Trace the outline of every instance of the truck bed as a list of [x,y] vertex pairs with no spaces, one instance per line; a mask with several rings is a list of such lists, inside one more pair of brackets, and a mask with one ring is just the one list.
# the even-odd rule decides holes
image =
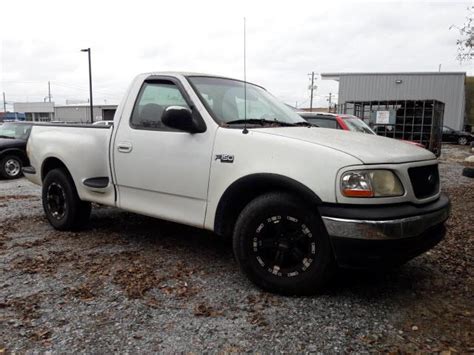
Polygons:
[[[36,171],[34,176],[28,176],[33,182],[41,184],[44,168],[48,164],[62,162],[71,174],[77,189],[79,196],[82,200],[91,201],[114,206],[115,196],[112,179],[109,155],[109,145],[113,127],[87,125],[83,124],[40,124],[32,126],[32,131],[27,146],[27,151],[30,158],[31,165]],[[106,187],[85,186],[85,179],[107,178],[108,182]]]

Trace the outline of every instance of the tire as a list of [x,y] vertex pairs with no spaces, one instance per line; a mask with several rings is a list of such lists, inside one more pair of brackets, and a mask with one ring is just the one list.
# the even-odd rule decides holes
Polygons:
[[[238,217],[233,234],[233,246],[234,254],[243,273],[255,284],[264,290],[285,295],[309,295],[320,291],[332,272],[333,258],[328,235],[321,219],[314,208],[305,205],[302,201],[287,193],[274,192],[266,194],[256,198],[247,205]],[[275,236],[280,233],[280,237]]]
[[470,167],[465,167],[463,170],[462,175],[470,178],[474,178],[474,168]]
[[457,143],[460,145],[466,145],[468,144],[468,140],[467,137],[462,137],[462,136],[458,138]]
[[16,155],[7,155],[0,159],[0,175],[5,179],[14,179],[18,178],[22,175],[22,171],[23,163],[20,157]]
[[43,206],[47,219],[54,228],[58,230],[74,230],[82,228],[89,220],[91,210],[91,206],[90,202],[81,201],[78,195],[73,181],[69,174],[63,169],[52,169],[46,176],[43,182],[42,193],[42,200]]

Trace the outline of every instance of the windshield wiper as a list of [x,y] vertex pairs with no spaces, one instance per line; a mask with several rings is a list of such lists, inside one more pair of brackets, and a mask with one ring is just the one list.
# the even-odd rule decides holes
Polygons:
[[0,138],[14,139],[14,137],[2,135],[0,135]]
[[295,124],[276,120],[262,119],[257,119],[251,118],[253,119],[242,119],[234,120],[226,122],[225,123],[230,125],[235,124],[246,124],[244,123],[253,124],[257,124],[262,126],[267,125],[291,126]]

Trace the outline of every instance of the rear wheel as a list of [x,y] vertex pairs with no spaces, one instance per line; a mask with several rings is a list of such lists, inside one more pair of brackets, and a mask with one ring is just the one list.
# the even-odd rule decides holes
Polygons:
[[233,239],[234,253],[242,270],[250,280],[263,289],[269,291],[289,295],[299,295],[315,293],[322,287],[330,274],[332,261],[332,256],[329,239],[321,220],[316,211],[291,195],[286,193],[270,193],[259,197],[248,204],[239,216],[235,227]]
[[67,172],[63,169],[52,169],[46,176],[43,183],[42,196],[43,207],[47,218],[52,226],[56,229],[61,230],[71,230],[83,227],[88,221],[91,210],[91,203],[80,200],[73,181]]
[[0,174],[3,178],[8,179],[13,179],[17,178],[21,176],[22,160],[18,156],[14,155],[8,155],[0,159]]

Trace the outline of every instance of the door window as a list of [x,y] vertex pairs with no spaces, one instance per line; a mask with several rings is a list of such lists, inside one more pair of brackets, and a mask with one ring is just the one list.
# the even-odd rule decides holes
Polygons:
[[166,126],[162,122],[162,116],[165,109],[170,106],[180,106],[188,108],[189,107],[179,89],[173,82],[164,81],[160,82],[145,83],[142,87],[139,96],[132,113],[131,122],[131,127],[139,129],[166,130],[175,130]]

